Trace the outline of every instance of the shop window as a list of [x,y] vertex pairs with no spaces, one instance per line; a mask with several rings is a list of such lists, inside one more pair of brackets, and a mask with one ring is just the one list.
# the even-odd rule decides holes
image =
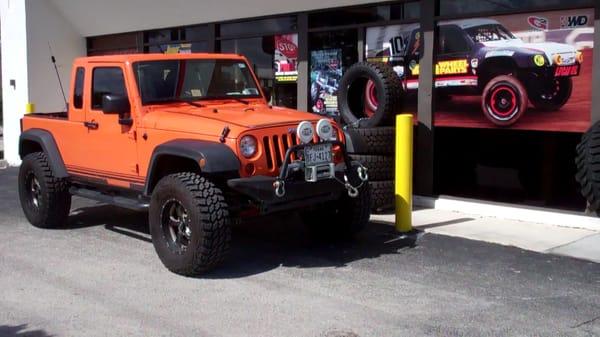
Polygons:
[[297,30],[297,16],[291,16],[289,17],[283,17],[250,21],[221,24],[220,27],[220,37],[246,36],[251,35],[272,34],[280,32],[289,32]]
[[358,61],[357,29],[339,31],[312,33],[309,37],[310,65],[310,79],[311,83],[310,98],[310,110],[315,113],[335,117],[339,115],[337,100],[339,85],[343,72],[349,67]]
[[492,1],[470,0],[445,0],[440,2],[440,15],[454,15],[469,14],[489,12],[518,11],[529,9],[542,9],[550,7],[563,6],[594,6],[596,0],[496,0]]
[[164,44],[150,45],[145,47],[145,52],[150,53],[163,53],[172,54],[183,53],[181,54],[190,53],[196,53],[209,52],[209,46],[207,41],[195,41],[197,42],[183,43],[168,43]]
[[420,2],[411,2],[403,4],[404,10],[402,19],[416,19],[420,18],[420,12],[421,6]]
[[390,19],[394,20],[409,19],[416,19],[420,18],[420,9],[421,5],[420,2],[407,2],[409,3],[396,4],[390,6]]
[[195,26],[191,27],[186,27],[181,30],[181,40],[191,41],[195,41],[208,40],[209,38],[209,31],[208,26]]
[[363,7],[338,9],[313,13],[309,15],[309,28],[317,28],[334,26],[360,24],[389,20],[389,6],[374,6],[370,7]]
[[129,53],[137,51],[137,33],[128,33],[126,34],[119,34],[91,37],[87,39],[88,56]]
[[164,29],[160,30],[149,31],[144,33],[144,43],[151,44],[155,44],[165,42],[177,41],[180,40],[179,33],[179,29]]

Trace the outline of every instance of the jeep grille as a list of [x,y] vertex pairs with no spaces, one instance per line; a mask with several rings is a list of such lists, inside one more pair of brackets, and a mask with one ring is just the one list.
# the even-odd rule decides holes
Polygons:
[[267,162],[267,166],[270,171],[275,171],[281,167],[285,158],[285,154],[290,147],[297,145],[297,140],[295,134],[283,134],[277,135],[267,136],[263,137],[263,143]]

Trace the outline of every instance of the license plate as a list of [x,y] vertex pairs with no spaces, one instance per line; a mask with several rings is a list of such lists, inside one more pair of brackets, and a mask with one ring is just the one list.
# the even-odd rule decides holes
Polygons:
[[557,77],[578,76],[579,74],[579,65],[575,64],[577,65],[564,66],[560,66],[555,69],[555,73],[554,76]]
[[318,145],[306,146],[304,150],[305,162],[305,166],[313,166],[331,163],[332,161],[332,149],[331,144],[316,144]]

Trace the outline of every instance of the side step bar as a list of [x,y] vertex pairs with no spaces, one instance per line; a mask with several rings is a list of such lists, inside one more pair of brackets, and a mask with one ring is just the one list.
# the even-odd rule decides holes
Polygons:
[[149,202],[145,200],[141,200],[134,198],[125,197],[121,196],[113,196],[102,193],[98,191],[77,187],[71,187],[69,191],[72,195],[74,195],[112,205],[136,211],[147,211],[149,207]]

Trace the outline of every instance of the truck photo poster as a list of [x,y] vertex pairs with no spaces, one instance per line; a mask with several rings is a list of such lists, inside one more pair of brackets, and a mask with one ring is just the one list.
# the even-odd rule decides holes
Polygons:
[[[437,101],[434,122],[436,126],[489,128],[508,128],[549,131],[584,132],[590,124],[594,9],[575,10],[531,13],[440,22],[436,54],[435,81]],[[420,34],[418,24],[367,28],[367,59],[372,61],[389,62],[400,75],[408,92],[418,89]]]
[[338,115],[337,100],[337,94],[340,80],[342,76],[342,49],[326,49],[322,50],[311,51],[311,104],[313,112],[322,115],[333,117]]
[[274,63],[275,77],[276,82],[281,83],[292,83],[297,81],[298,75],[297,65],[298,53],[298,34],[286,34],[284,35],[277,35],[274,37],[275,41]]

